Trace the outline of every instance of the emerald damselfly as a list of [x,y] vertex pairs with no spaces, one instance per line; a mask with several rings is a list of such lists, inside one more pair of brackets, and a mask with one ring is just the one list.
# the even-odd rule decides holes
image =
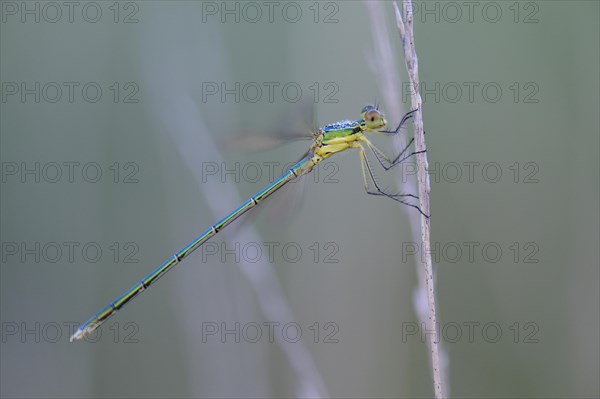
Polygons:
[[364,133],[396,135],[415,111],[405,114],[395,130],[381,130],[388,124],[383,114],[376,105],[367,105],[362,110],[360,119],[339,121],[322,127],[312,134],[313,143],[305,154],[289,170],[266,187],[248,199],[236,209],[211,226],[128,290],[81,325],[71,337],[71,341],[84,338],[90,334],[109,318],[157,281],[176,265],[186,258],[204,243],[286,184],[311,172],[316,165],[335,154],[351,149],[358,149],[361,162],[364,187],[368,194],[387,197],[414,208],[425,216],[418,205],[409,201],[419,198],[412,194],[397,194],[386,192],[380,188],[365,153],[365,146],[371,150],[383,168],[388,170],[410,157],[422,151],[410,151],[414,138],[410,140],[394,159],[388,157],[367,138]]

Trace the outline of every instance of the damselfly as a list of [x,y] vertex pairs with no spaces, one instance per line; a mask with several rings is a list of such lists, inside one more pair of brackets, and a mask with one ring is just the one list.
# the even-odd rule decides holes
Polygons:
[[358,149],[361,162],[364,186],[368,194],[387,197],[412,207],[423,213],[418,205],[409,202],[419,198],[412,194],[394,194],[382,190],[376,180],[365,153],[365,146],[371,150],[383,168],[387,170],[421,151],[410,151],[414,138],[409,141],[396,157],[390,159],[370,141],[363,133],[370,133],[396,135],[415,111],[406,113],[395,130],[382,130],[387,123],[382,112],[375,105],[367,105],[362,110],[360,120],[345,120],[324,126],[313,133],[311,146],[301,159],[279,178],[247,200],[243,204],[210,227],[123,294],[84,323],[78,329],[71,337],[71,341],[84,338],[95,330],[110,317],[154,283],[161,277],[220,231],[289,182],[312,171],[317,164],[337,153],[350,149]]

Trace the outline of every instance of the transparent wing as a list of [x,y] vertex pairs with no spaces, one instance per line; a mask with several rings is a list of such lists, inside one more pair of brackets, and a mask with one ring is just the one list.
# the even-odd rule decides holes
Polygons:
[[237,151],[241,152],[250,151],[264,151],[276,148],[293,141],[302,140],[312,141],[313,134],[318,128],[315,121],[315,113],[314,104],[306,102],[304,102],[287,111],[283,116],[279,117],[272,130],[261,131],[247,130],[243,129],[239,132],[223,135],[226,137],[218,141],[219,148],[224,151]]

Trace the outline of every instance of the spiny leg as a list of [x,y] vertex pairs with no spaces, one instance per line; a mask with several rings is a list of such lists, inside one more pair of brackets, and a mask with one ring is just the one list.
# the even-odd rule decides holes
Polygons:
[[[371,195],[388,197],[396,201],[416,209],[423,215],[428,218],[430,217],[424,213],[419,206],[410,203],[402,199],[408,197],[418,199],[418,197],[412,194],[394,194],[383,191],[379,186],[368,162],[363,146],[358,143],[357,142],[355,147],[359,149],[359,155],[361,160],[361,164],[364,186],[367,193]],[[376,191],[372,191],[368,182],[370,179]]]
[[396,129],[391,131],[380,130],[379,133],[390,134],[392,135],[397,134],[402,127],[406,122],[409,118],[410,119],[417,110],[418,109],[416,109],[406,113],[402,118],[398,125]]
[[414,138],[410,140],[410,141],[400,153],[396,157],[393,161],[388,158],[384,153],[365,137],[361,141],[365,142],[371,150],[379,162],[383,169],[388,170],[412,156],[417,154],[426,152],[426,150],[420,151],[414,151],[410,153],[405,155],[410,146],[414,142]]

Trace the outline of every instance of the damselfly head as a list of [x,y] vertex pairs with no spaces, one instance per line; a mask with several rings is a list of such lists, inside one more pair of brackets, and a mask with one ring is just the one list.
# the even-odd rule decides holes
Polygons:
[[367,105],[362,109],[361,114],[362,119],[365,121],[366,126],[370,129],[378,129],[384,127],[387,123],[383,114],[378,108],[377,106],[373,105]]

